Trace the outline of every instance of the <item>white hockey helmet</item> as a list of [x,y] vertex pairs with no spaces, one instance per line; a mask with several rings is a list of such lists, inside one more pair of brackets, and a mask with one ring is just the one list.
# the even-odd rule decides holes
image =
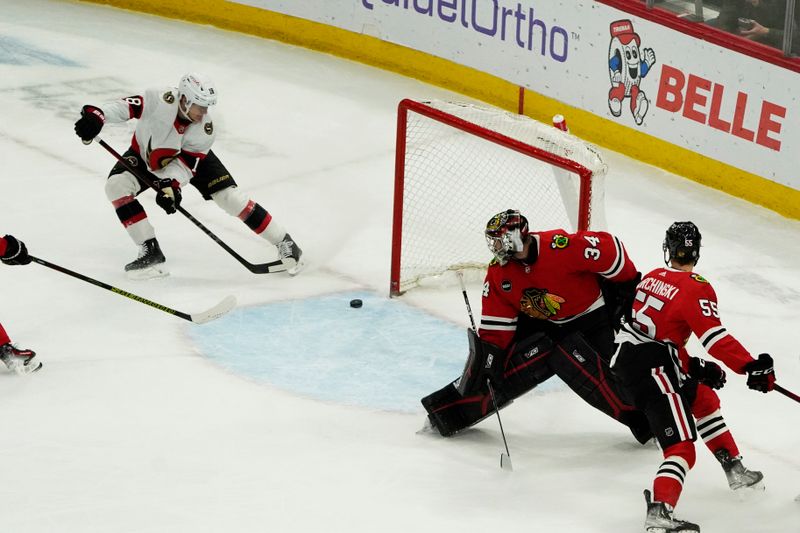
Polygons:
[[186,98],[187,110],[191,104],[207,108],[217,103],[217,92],[213,81],[208,77],[202,74],[196,73],[187,73],[181,79],[179,85],[179,93]]

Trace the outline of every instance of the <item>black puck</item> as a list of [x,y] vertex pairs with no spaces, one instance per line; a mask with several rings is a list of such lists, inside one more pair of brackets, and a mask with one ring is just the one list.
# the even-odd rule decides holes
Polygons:
[[350,307],[354,308],[358,308],[362,307],[363,303],[361,299],[354,299],[350,301]]

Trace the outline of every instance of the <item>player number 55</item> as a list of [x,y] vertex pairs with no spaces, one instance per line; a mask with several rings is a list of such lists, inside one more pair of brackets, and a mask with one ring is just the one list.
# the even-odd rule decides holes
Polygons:
[[698,301],[701,308],[701,311],[704,316],[711,317],[719,318],[717,307],[717,303],[706,299],[702,299]]

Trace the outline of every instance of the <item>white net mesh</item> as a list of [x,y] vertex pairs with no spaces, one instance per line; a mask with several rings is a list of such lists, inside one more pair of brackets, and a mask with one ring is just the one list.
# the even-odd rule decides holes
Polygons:
[[[528,219],[532,229],[561,228],[570,231],[578,230],[580,205],[584,204],[592,228],[604,228],[603,182],[607,167],[596,149],[580,139],[552,126],[494,108],[458,103],[434,101],[421,103],[427,108],[443,112],[448,116],[427,117],[413,103],[408,111],[405,133],[405,154],[398,150],[398,178],[403,180],[402,190],[401,235],[393,244],[396,263],[399,259],[399,273],[393,269],[392,292],[404,292],[427,278],[460,269],[485,268],[491,258],[483,234],[486,222],[496,213],[511,208],[520,210]],[[583,167],[591,174],[591,198],[580,198],[580,175],[554,166],[562,158]],[[469,123],[447,124],[448,117],[455,117]],[[510,139],[486,138],[499,134]],[[396,225],[400,207],[396,205]]]

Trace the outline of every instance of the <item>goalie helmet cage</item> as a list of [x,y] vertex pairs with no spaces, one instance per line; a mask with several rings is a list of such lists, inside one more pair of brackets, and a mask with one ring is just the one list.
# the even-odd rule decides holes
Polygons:
[[531,230],[560,229],[571,231],[606,227],[603,200],[604,178],[607,168],[596,148],[559,128],[495,108],[463,103],[403,99],[398,106],[393,217],[390,295],[396,296],[426,280],[441,278],[448,271],[486,268],[491,258],[483,233],[486,223],[494,214],[507,209],[518,209],[528,218]]

